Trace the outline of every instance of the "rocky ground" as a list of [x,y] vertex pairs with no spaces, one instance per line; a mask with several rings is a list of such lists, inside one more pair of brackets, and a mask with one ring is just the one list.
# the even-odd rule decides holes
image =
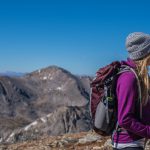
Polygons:
[[111,149],[110,148],[109,143],[109,138],[103,138],[93,132],[80,132],[82,133],[68,134],[67,134],[59,136],[52,136],[50,137],[44,136],[38,140],[28,141],[20,143],[13,144],[7,145],[4,144],[0,146],[0,150],[52,150],[50,149],[55,150],[64,150],[68,149],[69,150],[73,149],[78,150],[84,150],[82,149],[93,150],[106,149],[107,146],[107,150]]
[[[83,132],[72,134],[66,134],[59,136],[48,136],[50,137],[44,136],[37,140],[28,141],[14,144],[6,145],[5,144],[1,145],[0,146],[0,150],[112,150],[111,146],[111,142],[110,137],[101,137],[101,136],[96,134],[95,132],[90,131],[88,132]],[[150,150],[150,140],[147,144],[146,150]]]

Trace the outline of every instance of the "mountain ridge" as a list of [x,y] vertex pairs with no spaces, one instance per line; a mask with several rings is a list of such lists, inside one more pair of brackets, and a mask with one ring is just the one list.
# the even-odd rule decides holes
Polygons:
[[[40,70],[37,70],[20,77],[16,77],[0,76],[0,117],[4,119],[0,125],[0,137],[4,139],[10,135],[18,128],[22,128],[30,124],[39,118],[43,117],[50,113],[52,113],[56,110],[63,107],[83,107],[83,106],[87,107],[89,102],[89,98],[90,84],[91,78],[86,77],[80,78],[74,75],[68,71],[62,68],[55,66],[49,66],[51,67],[44,68]],[[59,132],[65,133],[64,129]],[[85,110],[80,110],[81,112]],[[70,130],[73,132],[73,129]]]

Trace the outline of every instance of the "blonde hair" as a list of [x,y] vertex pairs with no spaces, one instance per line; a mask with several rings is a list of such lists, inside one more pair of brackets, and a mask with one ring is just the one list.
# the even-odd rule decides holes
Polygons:
[[143,59],[139,60],[137,60],[135,61],[137,70],[137,74],[140,80],[141,87],[142,91],[142,104],[145,105],[147,104],[149,95],[148,92],[149,94],[149,85],[150,87],[149,78],[148,71],[148,67],[147,65],[149,61],[150,63],[150,55],[149,55]]

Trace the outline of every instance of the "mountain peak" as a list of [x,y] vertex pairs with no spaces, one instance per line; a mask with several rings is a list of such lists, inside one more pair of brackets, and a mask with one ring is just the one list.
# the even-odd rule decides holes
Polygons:
[[26,76],[34,77],[39,78],[42,80],[46,80],[49,79],[51,80],[55,77],[53,76],[57,76],[61,74],[62,76],[62,74],[71,75],[72,77],[72,74],[68,71],[62,68],[55,65],[51,65],[53,66],[44,67],[46,68],[39,69],[28,74]]

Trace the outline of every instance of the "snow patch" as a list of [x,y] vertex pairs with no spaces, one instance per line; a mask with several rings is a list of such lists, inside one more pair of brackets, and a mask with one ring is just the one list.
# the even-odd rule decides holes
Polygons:
[[31,123],[32,126],[37,125],[38,122],[37,121],[33,121],[35,122]]
[[9,136],[12,137],[14,136],[14,133],[13,133]]
[[45,76],[44,75],[43,80],[47,80],[47,77]]
[[39,122],[36,121],[32,123],[25,127],[24,130],[26,131],[32,126],[38,125],[36,124]]
[[47,122],[46,118],[42,117],[44,118],[41,118],[42,122],[46,123]]
[[56,88],[56,90],[58,90],[63,91],[64,89],[64,85],[61,86]]
[[64,87],[58,87],[55,89],[60,90],[61,90],[62,92],[63,88]]
[[52,114],[48,114],[47,117],[51,117]]
[[39,73],[42,71],[39,69],[38,72]]
[[57,87],[57,90],[61,90],[62,88],[61,87]]
[[49,80],[53,80],[53,78],[51,74],[49,74],[48,77]]
[[12,133],[11,134],[7,140],[5,141],[9,142],[10,138],[14,136],[14,132]]

